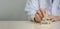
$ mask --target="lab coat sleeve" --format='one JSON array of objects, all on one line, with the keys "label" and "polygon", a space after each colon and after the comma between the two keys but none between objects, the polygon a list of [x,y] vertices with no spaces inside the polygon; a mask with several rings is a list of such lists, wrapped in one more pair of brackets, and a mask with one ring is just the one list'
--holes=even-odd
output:
[{"label": "lab coat sleeve", "polygon": [[27,0],[27,2],[25,8],[25,12],[27,13],[28,17],[28,19],[30,19],[36,16],[35,15],[35,14],[37,10],[39,10],[38,0]]},{"label": "lab coat sleeve", "polygon": [[51,14],[51,6],[52,2],[51,4],[52,0],[40,0],[40,9],[44,9],[48,14]]},{"label": "lab coat sleeve", "polygon": [[54,0],[54,2],[52,6],[52,15],[56,16],[60,16],[59,12],[60,12],[58,9],[60,1],[60,0]]}]

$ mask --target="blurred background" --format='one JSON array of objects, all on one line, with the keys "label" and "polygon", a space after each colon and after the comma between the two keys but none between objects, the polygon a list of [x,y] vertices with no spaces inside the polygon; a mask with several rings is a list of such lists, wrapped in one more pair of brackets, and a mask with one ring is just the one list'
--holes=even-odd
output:
[{"label": "blurred background", "polygon": [[26,15],[24,10],[26,2],[26,0],[0,0],[0,21],[24,21],[28,20],[27,17],[27,15]]}]

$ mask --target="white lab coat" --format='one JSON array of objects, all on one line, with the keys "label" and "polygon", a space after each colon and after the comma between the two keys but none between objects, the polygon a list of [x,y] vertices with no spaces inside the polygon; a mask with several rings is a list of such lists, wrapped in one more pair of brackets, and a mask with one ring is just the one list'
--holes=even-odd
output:
[{"label": "white lab coat", "polygon": [[54,0],[52,4],[52,0],[28,0],[26,4],[25,10],[28,15],[28,17],[29,19],[35,16],[36,11],[42,8],[46,10],[47,13],[48,11],[48,14],[58,16],[60,16],[60,0]]}]

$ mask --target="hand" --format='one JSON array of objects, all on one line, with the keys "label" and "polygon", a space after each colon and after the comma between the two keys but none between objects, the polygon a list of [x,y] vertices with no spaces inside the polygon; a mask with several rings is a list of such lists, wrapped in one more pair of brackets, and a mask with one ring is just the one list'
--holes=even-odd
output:
[{"label": "hand", "polygon": [[35,15],[35,22],[40,23],[45,16],[48,16],[47,20],[48,19],[52,21],[52,22],[59,21],[60,21],[60,15],[59,17],[57,16],[53,16],[48,14],[44,9],[41,9],[37,11]]},{"label": "hand", "polygon": [[43,17],[46,16],[47,13],[46,12],[44,9],[41,9],[37,11],[35,15],[35,20],[38,24],[39,23],[41,22]]},{"label": "hand", "polygon": [[49,19],[50,17],[52,22],[60,21],[60,16],[49,16]]}]

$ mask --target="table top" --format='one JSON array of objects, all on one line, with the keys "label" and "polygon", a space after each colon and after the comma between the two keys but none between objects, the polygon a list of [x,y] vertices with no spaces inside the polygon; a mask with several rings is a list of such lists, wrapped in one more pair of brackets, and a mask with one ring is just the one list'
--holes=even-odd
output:
[{"label": "table top", "polygon": [[[9,29],[7,28],[12,29],[41,29],[41,24],[32,22],[30,21],[0,21],[0,29],[4,29],[6,28]],[[60,21],[56,22],[54,22],[51,27],[53,28],[51,29],[60,29]]]}]

